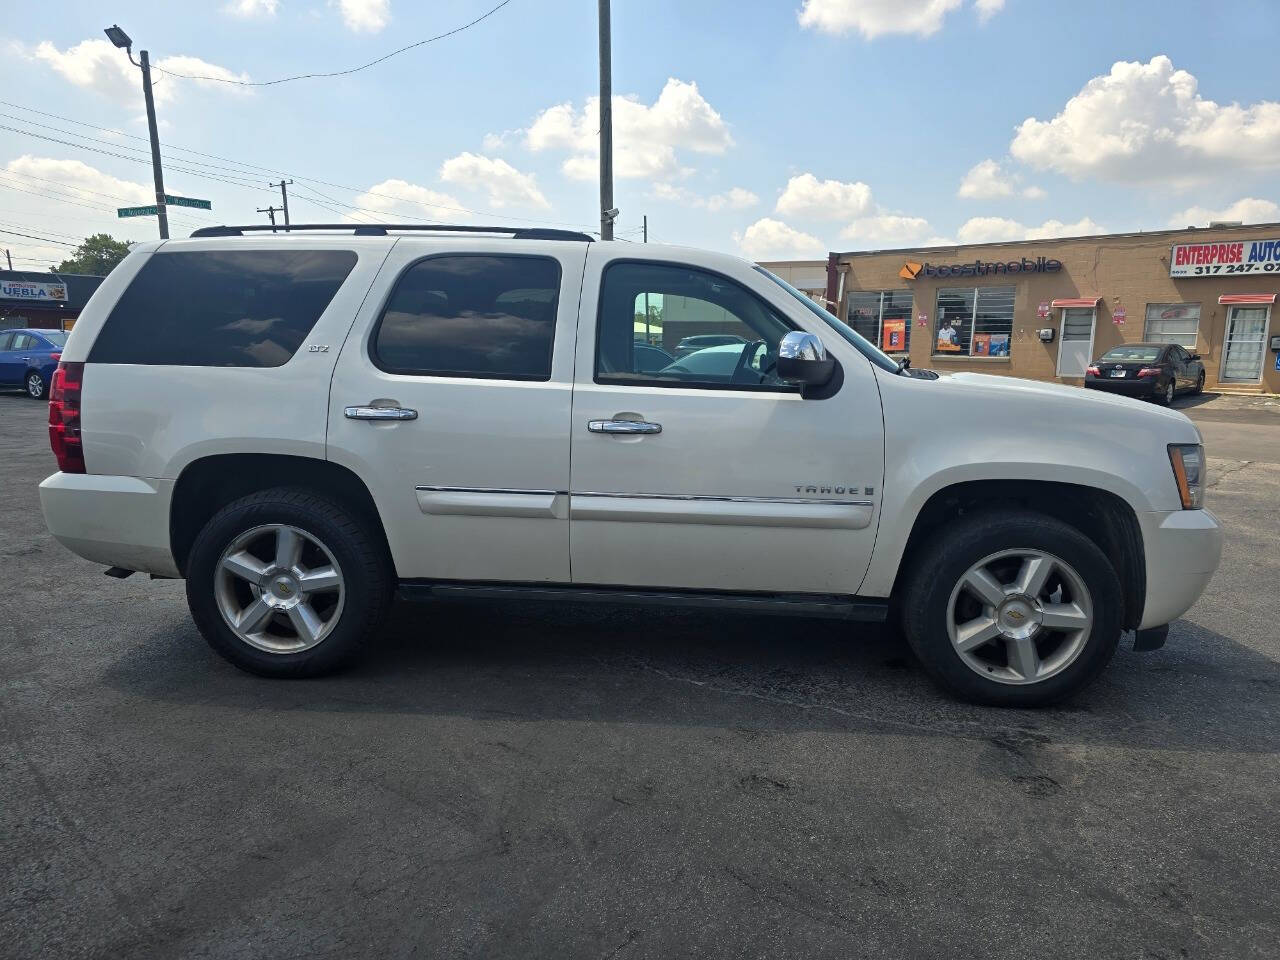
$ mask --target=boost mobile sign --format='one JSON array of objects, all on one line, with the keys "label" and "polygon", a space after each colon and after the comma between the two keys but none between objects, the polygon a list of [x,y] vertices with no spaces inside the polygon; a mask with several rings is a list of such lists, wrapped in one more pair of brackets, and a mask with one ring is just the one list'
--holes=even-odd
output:
[{"label": "boost mobile sign", "polygon": [[909,261],[905,263],[898,275],[904,279],[913,280],[923,277],[942,277],[981,276],[1005,274],[1015,274],[1053,273],[1062,270],[1063,264],[1057,259],[1040,256],[1035,259],[1024,257],[1019,260],[985,262],[981,261],[950,265],[923,264]]},{"label": "boost mobile sign", "polygon": [[1280,239],[1178,244],[1173,245],[1170,260],[1170,277],[1192,277],[1225,274],[1280,274]]}]

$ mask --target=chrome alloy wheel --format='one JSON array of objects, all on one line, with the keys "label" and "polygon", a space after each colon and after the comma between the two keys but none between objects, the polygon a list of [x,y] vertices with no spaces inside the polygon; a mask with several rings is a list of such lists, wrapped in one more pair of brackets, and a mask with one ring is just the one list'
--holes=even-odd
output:
[{"label": "chrome alloy wheel", "polygon": [[1094,621],[1090,593],[1079,575],[1068,563],[1046,552],[1023,548],[994,553],[971,566],[954,587],[947,607],[947,626],[952,645],[965,664],[980,675],[999,682],[1016,685],[1041,682],[1065,670],[1084,650]]},{"label": "chrome alloy wheel", "polygon": [[39,399],[44,395],[44,382],[40,373],[32,372],[28,377],[25,384],[28,393],[32,398]]},{"label": "chrome alloy wheel", "polygon": [[345,596],[345,580],[330,551],[315,537],[298,528],[285,524],[268,524],[252,528],[236,537],[220,556],[215,572],[215,597],[224,621],[241,640],[267,653],[290,654],[306,651],[321,642],[339,621]]}]

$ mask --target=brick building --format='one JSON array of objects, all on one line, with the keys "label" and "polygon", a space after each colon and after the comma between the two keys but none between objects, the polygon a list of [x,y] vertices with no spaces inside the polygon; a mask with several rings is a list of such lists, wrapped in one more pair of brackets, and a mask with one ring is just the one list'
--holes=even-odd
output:
[{"label": "brick building", "polygon": [[1280,393],[1280,319],[1274,306],[1280,287],[1280,223],[1044,240],[829,254],[826,296],[842,319],[894,356],[910,357],[912,365],[941,371],[964,370],[1081,384],[1087,363],[1116,344],[1146,340],[1176,342],[1203,358],[1209,389]]},{"label": "brick building", "polygon": [[84,275],[29,271],[0,271],[0,329],[25,328],[69,330],[92,294],[103,281],[104,277]]}]

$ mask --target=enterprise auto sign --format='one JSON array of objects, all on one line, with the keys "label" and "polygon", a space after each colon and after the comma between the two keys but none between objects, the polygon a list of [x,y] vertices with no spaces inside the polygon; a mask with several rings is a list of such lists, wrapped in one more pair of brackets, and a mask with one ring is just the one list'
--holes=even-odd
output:
[{"label": "enterprise auto sign", "polygon": [[23,280],[5,280],[0,283],[0,299],[11,299],[29,301],[68,301],[66,284],[61,282],[39,282]]},{"label": "enterprise auto sign", "polygon": [[1224,274],[1280,274],[1280,239],[1178,244],[1173,246],[1170,261],[1170,277],[1191,277]]}]

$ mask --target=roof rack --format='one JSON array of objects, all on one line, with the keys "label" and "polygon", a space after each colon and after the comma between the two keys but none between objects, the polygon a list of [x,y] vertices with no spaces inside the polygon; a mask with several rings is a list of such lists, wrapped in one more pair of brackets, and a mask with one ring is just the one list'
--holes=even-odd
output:
[{"label": "roof rack", "polygon": [[335,224],[296,224],[284,225],[258,224],[210,226],[197,229],[190,234],[191,238],[242,236],[248,232],[259,233],[263,232],[282,233],[309,231],[350,231],[357,236],[387,236],[389,231],[401,231],[439,233],[505,234],[514,239],[585,241],[590,242],[594,240],[591,235],[577,231],[530,227],[505,227],[441,224],[397,224],[351,223]]}]

